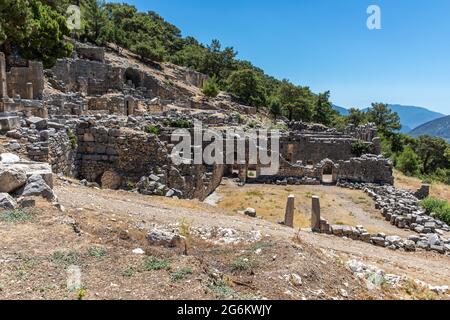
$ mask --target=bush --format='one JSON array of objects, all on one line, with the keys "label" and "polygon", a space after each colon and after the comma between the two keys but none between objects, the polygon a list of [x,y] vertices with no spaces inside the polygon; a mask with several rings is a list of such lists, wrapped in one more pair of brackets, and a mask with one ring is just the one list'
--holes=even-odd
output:
[{"label": "bush", "polygon": [[160,130],[159,129],[157,126],[153,125],[149,125],[146,130],[146,132],[150,134],[159,135]]},{"label": "bush", "polygon": [[253,267],[253,263],[250,259],[246,258],[238,258],[231,263],[231,268],[233,272],[240,271],[246,271],[252,268]]},{"label": "bush", "polygon": [[215,97],[219,94],[220,90],[215,77],[212,78],[204,83],[202,91],[203,93],[204,94],[209,97]]},{"label": "bush", "polygon": [[415,152],[409,147],[406,147],[402,153],[397,157],[396,162],[396,166],[398,170],[409,176],[412,176],[418,174],[420,166],[420,162],[419,158]]},{"label": "bush", "polygon": [[421,201],[420,205],[426,210],[427,214],[431,215],[436,218],[448,224],[450,224],[450,203],[447,201],[434,198],[430,197],[429,197]]},{"label": "bush", "polygon": [[182,280],[187,276],[193,273],[193,270],[190,268],[182,268],[182,269],[175,272],[171,274],[171,278],[172,282],[176,282]]},{"label": "bush", "polygon": [[165,259],[161,259],[154,257],[147,257],[147,258],[144,263],[144,269],[147,271],[166,270],[170,269],[170,263],[169,261]]},{"label": "bush", "polygon": [[164,61],[165,51],[163,47],[156,43],[141,42],[131,47],[131,51],[135,53],[140,56],[142,60],[146,60],[147,59],[158,62],[162,62]]},{"label": "bush", "polygon": [[0,214],[0,221],[11,223],[27,222],[33,219],[33,215],[28,211],[25,209],[15,209],[17,210],[12,210],[6,211]]},{"label": "bush", "polygon": [[361,140],[357,140],[357,141],[353,143],[351,147],[352,153],[354,155],[359,157],[364,154],[366,154],[370,152],[370,145]]},{"label": "bush", "polygon": [[78,142],[77,137],[71,129],[67,129],[67,133],[71,146],[71,147],[73,150],[77,148]]},{"label": "bush", "polygon": [[164,126],[168,127],[177,128],[190,128],[192,125],[190,121],[188,120],[182,119],[178,119],[176,120],[166,120],[163,122]]}]

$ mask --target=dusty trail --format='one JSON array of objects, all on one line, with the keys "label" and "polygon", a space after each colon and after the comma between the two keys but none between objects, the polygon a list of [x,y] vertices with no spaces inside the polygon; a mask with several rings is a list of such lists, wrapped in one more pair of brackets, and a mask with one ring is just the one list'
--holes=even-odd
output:
[{"label": "dusty trail", "polygon": [[[183,219],[188,219],[192,226],[211,226],[232,228],[242,232],[248,232],[257,230],[276,239],[292,239],[298,232],[273,223],[258,219],[253,219],[235,214],[231,215],[223,210],[195,201],[176,200],[154,197],[149,197],[122,191],[99,190],[82,187],[75,185],[58,185],[56,189],[60,202],[68,209],[74,209],[81,208],[94,211],[117,218],[130,216],[138,218],[147,223],[168,224],[179,222]],[[343,239],[327,235],[313,234],[307,231],[300,231],[299,236],[305,242],[327,250],[331,250],[346,259],[357,258],[369,264],[375,265],[393,274],[404,275],[435,285],[450,285],[450,257],[427,252],[408,253],[399,251],[393,251],[361,242]]]}]

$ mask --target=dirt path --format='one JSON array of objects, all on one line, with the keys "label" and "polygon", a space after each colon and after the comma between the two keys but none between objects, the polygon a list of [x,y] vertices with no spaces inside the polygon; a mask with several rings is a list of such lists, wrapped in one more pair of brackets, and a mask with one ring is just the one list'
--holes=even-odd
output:
[{"label": "dirt path", "polygon": [[[291,239],[296,235],[296,231],[281,226],[261,219],[254,219],[230,213],[224,210],[194,201],[176,200],[154,197],[148,197],[122,191],[106,191],[87,188],[76,185],[57,185],[56,191],[62,204],[69,209],[76,209],[93,210],[117,218],[124,216],[132,216],[148,222],[159,224],[173,224],[187,218],[192,226],[212,226],[232,228],[242,232],[248,232],[257,230],[276,239]],[[434,285],[450,285],[450,257],[427,252],[406,253],[399,251],[392,251],[361,242],[348,240],[326,235],[313,234],[303,230],[299,234],[301,239],[305,242],[324,249],[333,250],[339,255],[347,259],[354,258],[360,259],[369,264],[376,265],[390,273],[404,275],[427,282]]]}]

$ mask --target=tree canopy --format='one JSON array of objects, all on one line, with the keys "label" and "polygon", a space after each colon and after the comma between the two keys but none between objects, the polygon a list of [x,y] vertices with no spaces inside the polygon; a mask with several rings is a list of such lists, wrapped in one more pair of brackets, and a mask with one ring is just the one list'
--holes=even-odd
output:
[{"label": "tree canopy", "polygon": [[8,56],[16,49],[24,57],[30,59],[35,59],[43,61],[45,67],[50,67],[55,63],[56,59],[70,55],[73,46],[65,40],[63,36],[68,36],[70,32],[67,27],[66,18],[58,11],[62,2],[58,1],[20,0],[3,0],[0,4],[0,40],[3,52]]}]

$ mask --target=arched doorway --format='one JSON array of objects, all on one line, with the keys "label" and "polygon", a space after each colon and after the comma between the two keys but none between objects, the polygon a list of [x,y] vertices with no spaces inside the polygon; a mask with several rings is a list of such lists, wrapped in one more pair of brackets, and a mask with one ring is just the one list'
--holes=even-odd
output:
[{"label": "arched doorway", "polygon": [[138,70],[131,68],[127,68],[124,75],[125,81],[128,84],[132,83],[131,84],[136,88],[140,87],[141,85],[141,74]]},{"label": "arched doorway", "polygon": [[330,160],[326,159],[328,160],[324,160],[321,164],[322,165],[321,174],[321,182],[325,184],[333,184],[336,182],[335,175],[335,167],[334,163]]}]

